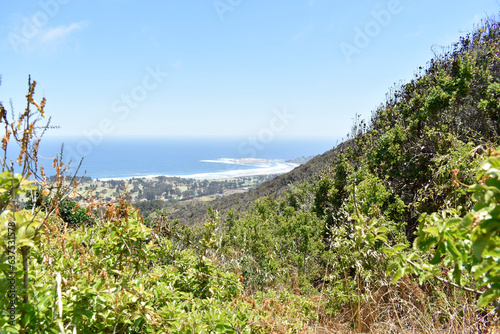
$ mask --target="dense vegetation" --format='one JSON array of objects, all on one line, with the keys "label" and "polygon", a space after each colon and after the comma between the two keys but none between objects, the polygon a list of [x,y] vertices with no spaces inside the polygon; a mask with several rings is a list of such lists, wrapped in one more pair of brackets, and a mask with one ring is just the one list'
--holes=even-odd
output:
[{"label": "dense vegetation", "polygon": [[[185,209],[197,203],[204,203],[236,193],[241,193],[253,188],[267,180],[272,179],[276,175],[257,175],[251,176],[209,180],[201,180],[177,177],[160,176],[147,178],[113,179],[99,180],[87,176],[79,177],[77,191],[86,196],[74,198],[76,202],[83,205],[90,194],[103,203],[111,203],[116,202],[118,198],[126,193],[128,201],[141,211],[141,215],[146,218],[153,214],[158,210],[175,214],[179,219],[188,224],[197,219],[189,219],[193,215]],[[72,177],[67,177],[63,180],[70,184]],[[50,176],[47,181],[54,181],[56,177]],[[307,158],[300,158],[296,161],[302,161]],[[29,193],[26,198],[33,197]]]},{"label": "dense vegetation", "polygon": [[[93,223],[69,224],[58,207],[75,193],[64,186],[60,175],[50,184],[38,170],[35,120],[44,115],[44,102],[34,102],[35,84],[30,82],[27,108],[17,122],[10,123],[5,109],[0,104],[1,120],[5,124],[4,151],[10,139],[21,146],[18,175],[4,159],[0,183],[2,252],[0,291],[0,326],[7,332],[161,333],[382,332],[459,333],[498,329],[500,284],[500,157],[498,152],[500,103],[500,23],[488,20],[477,30],[464,37],[447,52],[432,60],[411,82],[394,89],[383,104],[374,111],[371,123],[356,122],[350,139],[329,153],[331,166],[294,182],[263,183],[253,194],[277,186],[281,191],[245,203],[246,209],[221,212],[209,208],[203,224],[190,226],[169,219],[159,211],[154,219],[145,220],[124,200],[104,205],[91,201],[85,208]],[[31,175],[37,179],[39,192],[49,200],[21,211],[15,198],[22,191],[37,192],[33,183],[25,180]],[[9,326],[9,306],[13,299],[18,309],[13,324]],[[53,164],[63,173],[64,166],[57,158]],[[15,269],[15,285],[9,275]],[[79,213],[76,205],[71,213]]]}]

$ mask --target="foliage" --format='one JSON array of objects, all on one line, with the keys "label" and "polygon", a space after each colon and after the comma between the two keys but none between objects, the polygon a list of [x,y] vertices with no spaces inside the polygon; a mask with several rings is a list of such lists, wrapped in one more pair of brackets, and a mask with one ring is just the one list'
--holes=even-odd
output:
[{"label": "foliage", "polygon": [[45,212],[50,211],[54,208],[58,208],[54,211],[62,220],[70,225],[74,225],[83,224],[92,225],[93,221],[92,217],[87,214],[87,210],[79,206],[74,200],[66,199],[59,201],[55,198],[51,198],[47,195],[43,195],[41,187],[35,190],[26,192],[24,196],[28,199],[24,209],[31,210],[42,210]]},{"label": "foliage", "polygon": [[427,261],[417,261],[416,252],[407,256],[401,253],[397,257],[399,261],[394,262],[388,269],[395,271],[394,280],[398,279],[408,272],[413,272],[419,275],[421,283],[434,276],[440,275],[444,267],[447,278],[458,286],[471,286],[467,289],[481,296],[477,302],[479,307],[488,306],[492,302],[500,298],[500,222],[499,218],[500,206],[500,159],[496,151],[477,175],[477,183],[469,187],[469,191],[473,193],[473,198],[476,203],[470,212],[461,217],[457,216],[457,211],[452,209],[444,211],[440,214],[422,215],[417,239],[415,240],[414,251],[424,254],[419,258]]}]

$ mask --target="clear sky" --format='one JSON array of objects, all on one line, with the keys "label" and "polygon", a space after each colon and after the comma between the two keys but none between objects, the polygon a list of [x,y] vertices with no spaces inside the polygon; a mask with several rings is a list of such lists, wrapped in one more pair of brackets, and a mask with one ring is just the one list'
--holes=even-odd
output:
[{"label": "clear sky", "polygon": [[38,82],[37,96],[47,98],[46,112],[60,128],[52,131],[51,135],[80,135],[91,134],[140,136],[151,135],[176,136],[246,136],[271,131],[278,137],[342,137],[348,133],[355,113],[369,119],[372,110],[384,101],[386,91],[397,82],[410,80],[419,66],[423,66],[440,50],[456,41],[483,18],[496,16],[500,8],[497,0],[386,0],[382,1],[286,0],[161,0],[156,1],[108,0],[66,0],[10,1],[2,0],[0,14],[0,99],[7,108],[10,97],[17,112],[24,110],[28,73]]}]

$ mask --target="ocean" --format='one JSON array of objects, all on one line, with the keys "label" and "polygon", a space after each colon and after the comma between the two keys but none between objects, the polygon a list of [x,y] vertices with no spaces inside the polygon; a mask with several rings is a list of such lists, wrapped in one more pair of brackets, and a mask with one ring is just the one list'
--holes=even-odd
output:
[{"label": "ocean", "polygon": [[265,142],[256,137],[238,138],[190,138],[144,137],[140,138],[120,137],[86,138],[82,137],[48,137],[42,139],[39,153],[42,164],[46,165],[47,175],[54,174],[50,167],[54,156],[60,152],[63,144],[63,160],[67,162],[71,160],[71,164],[74,168],[84,158],[78,174],[98,179],[121,179],[137,177],[150,177],[162,175],[201,179],[208,179],[265,174],[284,173],[294,168],[297,165],[285,162],[293,159],[321,154],[335,146],[338,141],[334,139],[277,139]]}]

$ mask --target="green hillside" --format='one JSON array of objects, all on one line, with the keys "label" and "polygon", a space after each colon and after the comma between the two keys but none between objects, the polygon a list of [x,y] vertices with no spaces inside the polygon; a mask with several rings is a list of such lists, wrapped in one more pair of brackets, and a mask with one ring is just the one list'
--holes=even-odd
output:
[{"label": "green hillside", "polygon": [[[361,121],[353,126],[350,139],[290,172],[265,183],[248,193],[222,199],[211,203],[214,208],[220,210],[248,208],[250,202],[264,196],[279,197],[289,189],[304,183],[316,182],[316,187],[324,187],[325,180],[319,180],[337,167],[337,159],[346,160],[355,170],[364,169],[380,179],[389,190],[403,200],[406,207],[404,215],[409,237],[413,235],[420,214],[450,207],[448,201],[453,188],[451,179],[445,180],[453,169],[462,166],[456,163],[452,168],[447,159],[471,146],[471,157],[461,157],[465,168],[469,168],[469,161],[484,152],[486,147],[494,147],[498,141],[498,107],[499,71],[495,40],[497,24],[490,21],[482,28],[463,38],[446,52],[419,69],[413,80],[399,87],[392,88],[387,99],[373,113],[371,121]],[[459,177],[474,177],[461,169]],[[207,211],[198,208],[196,216]],[[332,203],[324,203],[327,207]]]},{"label": "green hillside", "polygon": [[[210,203],[220,216],[211,215],[216,228],[217,252],[235,252],[241,257],[230,260],[244,264],[247,288],[258,290],[289,285],[291,276],[296,275],[301,292],[325,288],[328,292],[331,314],[356,311],[352,301],[361,298],[365,304],[390,278],[386,274],[409,277],[408,289],[422,290],[422,298],[430,298],[445,287],[423,282],[440,272],[445,277],[449,273],[451,283],[462,285],[466,281],[479,290],[479,277],[467,276],[466,261],[445,258],[446,251],[455,251],[452,244],[465,236],[453,236],[421,247],[419,238],[413,250],[410,246],[417,236],[422,237],[431,224],[425,217],[463,217],[477,206],[466,186],[475,184],[481,165],[488,156],[494,155],[499,142],[500,85],[499,46],[500,29],[497,22],[488,21],[480,28],[450,47],[447,52],[433,59],[424,67],[419,68],[413,80],[401,86],[393,88],[387,98],[373,113],[370,122],[360,121],[353,126],[349,140],[288,173],[266,182],[249,192]],[[423,265],[407,266],[392,260],[394,256],[413,262],[404,255],[403,248],[413,257],[422,256]],[[360,319],[361,328],[368,322],[385,322],[388,315],[381,311],[381,319]],[[375,238],[379,228],[382,241],[363,244],[362,238]],[[358,280],[352,287],[352,294],[344,293],[353,280]],[[377,251],[398,244],[395,250]],[[203,209],[198,209],[192,217],[204,214]],[[463,295],[460,304],[472,296]],[[370,227],[364,233],[360,224]],[[432,265],[425,262],[426,256],[433,261]],[[424,285],[411,285],[420,279]],[[464,257],[467,251],[460,249],[459,253]],[[439,252],[431,254],[436,246]],[[408,300],[412,307],[419,306]],[[422,270],[427,265],[433,269]],[[498,273],[498,268],[488,274]]]},{"label": "green hillside", "polygon": [[[9,141],[21,144],[20,166],[24,166],[22,175],[12,175],[5,160],[0,178],[2,273],[0,284],[0,326],[4,332],[41,333],[336,333],[466,333],[499,331],[500,295],[500,124],[500,23],[490,19],[419,70],[411,82],[393,88],[369,120],[355,123],[348,140],[296,169],[263,184],[245,194],[226,197],[213,203],[214,208],[191,211],[192,224],[185,224],[160,214],[146,221],[126,200],[103,204],[91,199],[84,213],[76,206],[68,206],[74,191],[63,186],[62,175],[49,184],[37,168],[36,122],[44,115],[44,101],[36,103],[33,98],[35,84],[30,82],[27,110],[14,123],[0,104],[0,119],[5,124],[4,151]],[[18,209],[17,197],[21,190],[44,196],[44,202],[27,210]],[[32,173],[38,177],[38,191],[25,179]],[[63,172],[64,164],[56,159],[54,163]],[[85,216],[80,224],[71,214]],[[14,319],[9,316],[15,304]]]},{"label": "green hillside", "polygon": [[244,211],[250,208],[252,202],[259,198],[266,196],[277,197],[287,191],[291,186],[298,185],[305,182],[313,182],[316,176],[324,169],[329,167],[335,161],[337,153],[347,143],[341,143],[338,147],[316,156],[305,163],[295,168],[288,173],[277,176],[246,192],[218,198],[208,203],[190,203],[186,205],[180,204],[178,210],[173,210],[168,213],[170,219],[179,221],[188,224],[193,224],[204,219],[207,214],[207,208],[210,207],[221,212],[226,212],[231,209],[238,212]]}]

